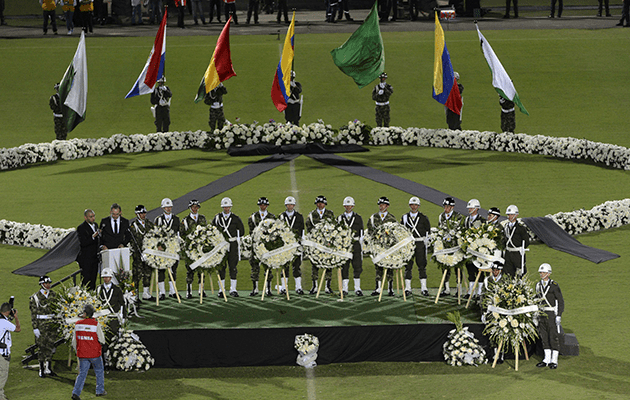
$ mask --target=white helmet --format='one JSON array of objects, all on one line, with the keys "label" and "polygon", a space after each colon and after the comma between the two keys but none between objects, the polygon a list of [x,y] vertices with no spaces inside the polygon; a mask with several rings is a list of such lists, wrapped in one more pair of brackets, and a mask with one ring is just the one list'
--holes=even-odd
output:
[{"label": "white helmet", "polygon": [[415,197],[411,197],[409,201],[409,205],[415,204],[413,205],[421,205],[420,200],[419,198],[414,196]]},{"label": "white helmet", "polygon": [[459,80],[460,78],[460,76],[458,72],[454,72],[454,75],[455,79]]},{"label": "white helmet", "polygon": [[480,204],[479,200],[475,199],[471,199],[467,204],[467,208],[480,208]]},{"label": "white helmet", "polygon": [[109,268],[104,268],[101,272],[101,277],[105,278],[106,277],[114,278],[113,277],[113,271]]},{"label": "white helmet", "polygon": [[296,203],[295,197],[289,196],[285,198],[284,204],[286,205],[290,204],[295,205]]},{"label": "white helmet", "polygon": [[355,200],[352,198],[354,197],[347,196],[349,197],[345,197],[343,201],[343,206],[355,206]]},{"label": "white helmet", "polygon": [[539,274],[540,272],[547,273],[551,273],[552,271],[551,265],[547,263],[542,263],[544,264],[541,264],[538,270]]},{"label": "white helmet", "polygon": [[161,208],[168,207],[173,207],[173,203],[171,199],[169,198],[163,198],[161,202]]},{"label": "white helmet", "polygon": [[231,207],[233,206],[232,201],[229,197],[224,197],[221,201],[221,207]]},{"label": "white helmet", "polygon": [[509,205],[506,211],[506,215],[513,214],[519,214],[519,211],[517,206],[515,205]]}]

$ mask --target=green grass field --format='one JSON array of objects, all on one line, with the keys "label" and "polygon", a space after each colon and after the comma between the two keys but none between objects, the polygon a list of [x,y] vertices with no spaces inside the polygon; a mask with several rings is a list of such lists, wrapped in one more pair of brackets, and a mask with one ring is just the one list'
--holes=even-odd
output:
[{"label": "green grass field", "polygon": [[[538,244],[532,246],[527,262],[531,272],[542,262],[549,262],[563,291],[567,307],[562,322],[567,332],[575,333],[580,343],[580,357],[561,357],[558,371],[535,369],[535,361],[521,362],[517,373],[512,361],[495,368],[454,368],[438,363],[364,363],[317,366],[314,379],[307,380],[302,367],[274,367],[174,370],[154,369],[142,374],[111,372],[105,377],[109,399],[383,399],[414,398],[529,399],[626,399],[630,390],[630,346],[624,338],[628,323],[628,242],[630,227],[579,236],[582,243],[621,254],[620,258],[597,265]],[[487,31],[483,32],[503,62],[531,116],[517,115],[517,132],[578,137],[629,146],[625,116],[629,105],[625,92],[628,39],[623,30],[569,31]],[[117,155],[39,165],[0,173],[1,218],[67,228],[79,225],[84,207],[94,208],[99,219],[106,215],[112,201],[120,202],[128,219],[139,202],[153,209],[164,196],[175,198],[241,168],[260,157],[229,158],[224,152],[190,150],[173,152]],[[588,208],[607,200],[627,198],[630,174],[590,164],[533,155],[402,147],[370,147],[370,153],[349,154],[345,157],[424,184],[463,199],[478,198],[484,208],[517,204],[523,217]],[[12,147],[27,142],[50,141],[54,136],[48,102],[54,83],[60,79],[76,48],[77,37],[52,45],[46,40],[0,40],[1,91],[0,147]],[[146,60],[153,38],[87,38],[90,85],[87,120],[70,135],[76,138],[152,132],[148,97],[123,100]],[[349,194],[357,199],[356,211],[365,217],[376,211],[376,198],[386,194],[392,201],[391,213],[400,217],[410,195],[348,174],[303,156],[225,193],[235,200],[234,212],[244,218],[256,210],[255,200],[263,195],[271,199],[271,212],[280,213],[282,201],[291,191],[290,172],[295,171],[300,211],[308,212],[316,195],[325,194],[333,211],[340,213],[342,199]],[[331,64],[328,52],[343,42],[347,35],[300,35],[296,42],[296,69],[306,95],[304,123],[322,119],[336,127],[356,118],[373,123],[373,107],[368,88],[360,90]],[[0,297],[15,295],[24,331],[14,335],[13,359],[6,392],[9,399],[68,399],[76,372],[66,367],[67,347],[62,346],[54,358],[58,379],[39,380],[35,371],[20,368],[20,355],[33,341],[28,312],[28,296],[37,289],[36,279],[10,273],[46,253],[41,250],[0,245]],[[436,128],[445,126],[443,108],[431,98],[432,33],[384,34],[389,80],[394,87],[392,125]],[[230,92],[225,98],[226,117],[247,122],[281,119],[268,97],[279,44],[273,37],[232,37],[232,54],[237,75],[225,84]],[[200,77],[206,67],[217,37],[168,38],[167,67],[169,83],[174,93],[172,112],[173,130],[205,129],[208,107],[192,103]],[[498,101],[475,32],[446,32],[447,46],[464,85],[464,128],[496,131],[500,125]],[[242,261],[239,267],[239,290],[250,290],[249,265]],[[365,290],[372,289],[374,270],[366,259],[362,281]],[[440,208],[423,201],[422,210],[435,226]],[[434,262],[428,263],[429,286],[438,287],[440,277]],[[217,198],[204,203],[201,212],[209,216],[219,211]],[[56,280],[76,270],[76,263],[50,274]],[[82,398],[93,398],[94,378],[89,376]]]}]

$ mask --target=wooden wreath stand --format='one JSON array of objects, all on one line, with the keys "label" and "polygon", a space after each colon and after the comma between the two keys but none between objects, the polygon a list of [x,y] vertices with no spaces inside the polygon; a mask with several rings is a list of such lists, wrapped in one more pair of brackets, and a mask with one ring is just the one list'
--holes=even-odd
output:
[{"label": "wooden wreath stand", "polygon": [[[493,369],[496,365],[503,345],[503,340],[501,340],[497,349],[492,366]],[[519,355],[520,351],[516,351],[515,354],[515,371],[518,371],[519,357]],[[523,342],[521,342],[524,352],[526,361],[527,360],[529,360],[528,354],[525,342],[524,340]]]},{"label": "wooden wreath stand", "polygon": [[[461,304],[461,269],[457,267],[457,286],[458,300],[458,304]],[[437,304],[443,287],[448,269],[445,269],[439,286],[435,301],[435,304]]]},{"label": "wooden wreath stand", "polygon": [[[153,291],[153,285],[155,282],[156,301],[156,305],[159,306],[159,287],[158,282],[159,284],[158,269],[154,267],[152,274],[155,278],[156,279],[151,278],[150,293],[154,292]],[[172,282],[174,283],[175,281],[173,277],[172,272],[170,267],[167,268],[170,281],[168,282]],[[176,287],[175,293],[179,303],[181,304],[181,299],[178,292]]]},{"label": "wooden wreath stand", "polygon": [[[402,268],[399,268],[395,270],[399,273],[393,272],[395,274],[396,280],[397,291],[399,291],[399,281],[404,283],[403,277]],[[384,285],[386,281],[388,268],[382,268],[384,269],[384,273],[381,286],[381,289],[378,300],[380,303],[384,290]],[[406,303],[406,294],[404,290],[403,291],[403,298]]]},{"label": "wooden wreath stand", "polygon": [[[290,298],[289,293],[288,282],[288,278],[286,277],[284,268],[278,268],[282,270],[282,280],[284,284],[286,295],[287,300],[291,299]],[[271,268],[266,268],[264,283],[262,292],[261,301],[264,301],[265,293],[267,289],[269,272]],[[279,274],[276,274],[276,280],[277,292],[280,296],[280,278]]]},{"label": "wooden wreath stand", "polygon": [[[338,268],[333,268],[337,270],[338,284],[338,288],[341,296],[341,300],[343,300],[344,299],[343,294],[342,282],[341,267],[336,267]],[[316,298],[318,298],[324,281],[327,269],[325,268],[320,268],[324,270],[318,286],[318,290],[316,296]]]},{"label": "wooden wreath stand", "polygon": [[[204,285],[204,281],[206,270],[207,269],[202,269],[202,273],[200,278],[201,278],[199,286],[200,296],[200,304],[202,304],[203,300]],[[210,283],[211,290],[211,294],[214,295],[214,291],[212,279],[212,270],[207,270],[209,277],[208,279]],[[218,272],[216,273],[220,288],[221,287],[222,287],[221,279],[220,278]],[[225,290],[222,288],[224,300],[227,302],[227,298],[225,294]]]},{"label": "wooden wreath stand", "polygon": [[485,273],[492,271],[489,269],[479,269],[472,289],[472,293],[470,295],[466,305],[465,308],[468,308],[472,299],[473,295],[471,295],[475,293],[475,290],[479,282],[480,277],[482,273],[483,272],[487,272]]}]

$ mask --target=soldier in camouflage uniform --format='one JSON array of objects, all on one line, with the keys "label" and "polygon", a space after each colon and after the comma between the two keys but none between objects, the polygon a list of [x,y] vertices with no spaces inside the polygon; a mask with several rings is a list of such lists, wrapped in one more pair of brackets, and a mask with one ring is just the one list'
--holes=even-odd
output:
[{"label": "soldier in camouflage uniform", "polygon": [[29,304],[33,330],[35,337],[35,343],[38,347],[39,373],[39,377],[44,378],[47,376],[57,376],[52,370],[52,356],[55,351],[54,343],[57,339],[57,331],[53,325],[54,315],[53,306],[57,301],[58,296],[55,292],[51,290],[52,280],[47,276],[42,276],[39,280],[41,289],[31,296]]},{"label": "soldier in camouflage uniform", "polygon": [[[285,200],[285,204],[286,210],[279,215],[278,218],[286,223],[296,236],[297,240],[300,241],[304,235],[304,219],[302,215],[294,209],[296,204],[295,198],[289,195]],[[295,290],[298,295],[304,295],[301,282],[301,269],[302,259],[301,253],[293,262],[292,266],[295,283]],[[289,274],[289,268],[288,264],[285,268],[285,275],[288,280]],[[284,291],[289,289],[284,287],[284,283],[282,283],[281,294],[284,294]]]},{"label": "soldier in camouflage uniform", "polygon": [[[198,213],[201,206],[199,200],[193,199],[189,201],[188,206],[191,212],[180,222],[180,237],[184,240],[186,240],[187,235],[195,231],[196,227],[199,225],[203,226],[207,225],[206,217]],[[190,269],[190,265],[193,263],[186,255],[186,251],[183,252],[187,274],[186,278],[187,288],[187,299],[192,299],[192,286],[194,275],[195,275],[194,270]],[[203,269],[197,270],[198,282],[200,282]],[[205,297],[207,295],[199,289],[199,295]]]},{"label": "soldier in camouflage uniform", "polygon": [[[224,197],[220,204],[224,212],[216,214],[211,223],[220,230],[230,245],[228,252],[227,265],[229,269],[231,284],[229,295],[233,297],[239,297],[237,290],[237,266],[240,259],[239,243],[244,234],[244,227],[240,218],[230,211],[233,205],[232,200],[228,197]],[[222,286],[225,288],[225,272],[226,266],[224,262],[220,266],[218,271]],[[219,299],[223,297],[222,291],[218,295]]]},{"label": "soldier in camouflage uniform", "polygon": [[405,293],[407,296],[412,295],[411,285],[413,264],[415,259],[418,268],[419,278],[421,282],[421,294],[426,297],[430,295],[426,283],[427,277],[426,270],[427,260],[426,245],[428,236],[431,228],[429,220],[424,214],[419,212],[420,203],[420,199],[414,196],[410,198],[409,203],[410,211],[402,216],[401,223],[406,229],[410,231],[414,238],[416,247],[413,256],[408,262],[405,268]]},{"label": "soldier in camouflage uniform", "polygon": [[552,272],[551,266],[547,263],[543,263],[539,268],[539,272],[541,280],[536,284],[536,292],[539,297],[543,299],[542,309],[546,315],[538,318],[538,329],[545,355],[544,359],[535,366],[539,367],[543,367],[547,366],[551,369],[556,369],[558,365],[558,358],[560,347],[561,317],[564,310],[564,300],[558,283],[549,278]]},{"label": "soldier in camouflage uniform", "polygon": [[54,89],[56,93],[50,97],[49,102],[50,107],[53,112],[54,120],[54,127],[57,140],[66,140],[67,136],[67,128],[63,120],[63,113],[61,101],[59,93],[59,88],[60,84],[58,83],[54,85]]},{"label": "soldier in camouflage uniform", "polygon": [[345,212],[337,217],[337,221],[352,229],[353,238],[352,259],[347,261],[342,268],[342,289],[344,296],[348,294],[349,278],[349,269],[351,263],[353,267],[354,287],[356,296],[363,296],[360,284],[360,276],[362,272],[362,261],[363,257],[362,252],[363,230],[364,224],[361,216],[354,212],[355,200],[349,196],[343,200],[343,205]]},{"label": "soldier in camouflage uniform", "polygon": [[499,100],[501,108],[501,132],[508,132],[513,133],[515,130],[515,103],[499,95]]},{"label": "soldier in camouflage uniform", "polygon": [[[380,211],[372,215],[367,222],[367,230],[368,234],[372,234],[379,225],[390,222],[396,223],[397,221],[396,217],[388,212],[388,209],[390,202],[388,198],[383,196],[378,199],[377,203]],[[375,265],[376,273],[376,285],[375,290],[370,294],[373,296],[377,296],[381,294],[382,286],[383,268]],[[393,285],[393,274],[388,274],[388,296],[394,296]]]},{"label": "soldier in camouflage uniform", "polygon": [[133,253],[133,280],[139,292],[140,288],[140,283],[142,280],[143,290],[142,299],[151,301],[156,299],[150,294],[150,281],[152,272],[152,268],[144,261],[144,257],[142,253],[143,247],[143,240],[146,233],[153,228],[154,224],[146,218],[147,211],[144,205],[139,205],[134,209],[137,217],[131,223],[130,230],[132,234],[132,241],[131,241]]},{"label": "soldier in camouflage uniform", "polygon": [[228,93],[224,85],[221,82],[217,87],[206,94],[204,99],[204,103],[210,106],[209,113],[209,120],[210,132],[212,132],[216,129],[221,130],[223,127],[226,119],[225,118],[223,108],[223,103],[222,96]]},{"label": "soldier in camouflage uniform", "polygon": [[[444,212],[441,213],[438,218],[438,227],[443,228],[447,226],[448,221],[453,221],[456,225],[460,225],[463,220],[463,216],[454,210],[455,200],[451,197],[446,197],[443,201]],[[449,280],[450,280],[451,273],[450,268],[447,272],[445,279],[444,288],[440,294],[441,296],[450,294]],[[454,296],[457,296],[457,291],[455,291]]]},{"label": "soldier in camouflage uniform", "polygon": [[[268,212],[267,209],[269,205],[269,200],[265,197],[260,197],[257,202],[259,210],[253,213],[248,219],[249,234],[252,235],[256,227],[265,219],[276,219],[276,216]],[[259,293],[258,288],[258,283],[260,271],[260,264],[258,260],[256,260],[252,253],[252,256],[249,261],[251,268],[251,274],[250,276],[252,281],[253,289],[249,296],[255,296]],[[273,276],[270,271],[268,278],[266,296],[272,296],[271,287],[272,278]]]},{"label": "soldier in camouflage uniform", "polygon": [[383,72],[379,77],[381,82],[373,88],[372,94],[372,98],[375,102],[376,125],[379,127],[389,127],[390,121],[390,112],[389,99],[393,92],[392,86],[386,83],[387,74]]},{"label": "soldier in camouflage uniform", "polygon": [[[315,201],[316,209],[310,212],[307,217],[305,223],[305,227],[308,233],[319,223],[325,219],[334,219],[334,213],[330,210],[326,210],[327,200],[325,196],[320,195],[316,197]],[[308,294],[316,294],[318,289],[318,284],[319,268],[313,265],[312,268],[312,287]],[[330,269],[326,269],[326,293],[332,293],[332,289],[330,287],[330,282],[332,274]]]}]

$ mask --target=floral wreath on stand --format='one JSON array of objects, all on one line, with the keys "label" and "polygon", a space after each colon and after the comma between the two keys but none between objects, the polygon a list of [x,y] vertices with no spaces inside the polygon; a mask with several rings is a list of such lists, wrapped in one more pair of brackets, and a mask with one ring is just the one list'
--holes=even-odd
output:
[{"label": "floral wreath on stand", "polygon": [[[263,219],[254,230],[251,236],[252,242],[252,257],[256,259],[266,269],[265,278],[265,285],[268,284],[268,275],[270,269],[282,269],[282,273],[284,274],[283,268],[291,264],[298,254],[300,245],[294,233],[284,221],[276,219]],[[267,288],[265,287],[263,291],[263,298]],[[276,275],[276,280],[279,281],[279,275]],[[287,298],[289,298],[288,290],[286,290]]]},{"label": "floral wreath on stand", "polygon": [[[331,219],[325,219],[314,226],[302,242],[305,256],[309,259],[313,266],[329,270],[342,267],[352,256],[353,237],[351,229],[344,224]],[[326,274],[322,274],[321,280],[319,286],[320,291]],[[341,278],[339,278],[339,283],[341,286]],[[339,276],[342,271],[339,270]]]},{"label": "floral wreath on stand", "polygon": [[138,370],[139,371],[147,371],[154,365],[155,361],[148,350],[140,340],[139,336],[134,333],[130,330],[122,329],[121,333],[111,348],[114,348],[111,352],[112,364],[117,370],[126,371]]},{"label": "floral wreath on stand", "polygon": [[448,339],[443,346],[443,353],[445,360],[448,365],[454,366],[471,365],[476,366],[487,363],[486,352],[475,337],[473,333],[468,330],[468,327],[463,327],[460,314],[457,310],[456,312],[447,313],[447,318],[456,325],[456,329],[451,330],[448,335]]},{"label": "floral wreath on stand", "polygon": [[[214,225],[197,225],[193,231],[184,237],[184,252],[186,257],[190,262],[189,268],[193,271],[199,267],[210,272],[226,260],[228,255],[229,245],[224,236]],[[200,292],[204,291],[204,285],[203,281],[205,274],[201,273]],[[203,300],[203,296],[200,296],[200,304]]]},{"label": "floral wreath on stand", "polygon": [[121,268],[117,271],[113,273],[118,283],[118,285],[123,292],[124,301],[127,308],[127,315],[134,315],[138,318],[137,310],[136,306],[138,298],[136,285],[132,278],[132,274],[128,271]]},{"label": "floral wreath on stand", "polygon": [[460,247],[463,243],[462,234],[462,228],[459,221],[454,221],[448,220],[444,226],[439,228],[432,228],[431,239],[433,250],[433,257],[438,265],[438,268],[444,272],[436,298],[435,302],[437,304],[447,271],[451,269],[461,270],[465,264],[465,254]]},{"label": "floral wreath on stand", "polygon": [[143,241],[143,253],[145,257],[145,262],[151,267],[157,269],[167,269],[177,260],[179,260],[180,244],[180,239],[173,231],[156,225],[145,234]]},{"label": "floral wreath on stand", "polygon": [[84,308],[87,304],[91,304],[95,310],[93,318],[96,319],[104,330],[108,329],[107,325],[108,317],[111,312],[101,301],[95,294],[82,287],[75,286],[68,288],[63,287],[59,293],[57,302],[53,305],[53,309],[57,316],[53,323],[57,327],[59,336],[67,341],[71,341],[76,322],[83,319]]},{"label": "floral wreath on stand", "polygon": [[[490,286],[483,299],[483,307],[487,312],[485,317],[486,325],[483,333],[488,336],[491,342],[498,345],[496,356],[500,354],[502,348],[513,351],[516,356],[516,370],[518,370],[518,353],[522,345],[526,352],[525,341],[534,342],[538,335],[534,320],[541,314],[539,307],[543,300],[537,296],[526,275],[520,278],[505,276],[496,284]],[[495,364],[497,359],[495,356]]]},{"label": "floral wreath on stand", "polygon": [[[413,256],[415,249],[415,241],[413,235],[399,223],[389,222],[378,226],[371,234],[367,235],[365,241],[364,252],[370,255],[374,264],[379,267],[385,268],[385,274],[387,274],[387,269],[398,270],[402,275],[402,269]],[[403,291],[403,295],[406,302],[406,296]],[[385,275],[383,282],[387,279]],[[404,279],[400,276],[402,283]]]}]

